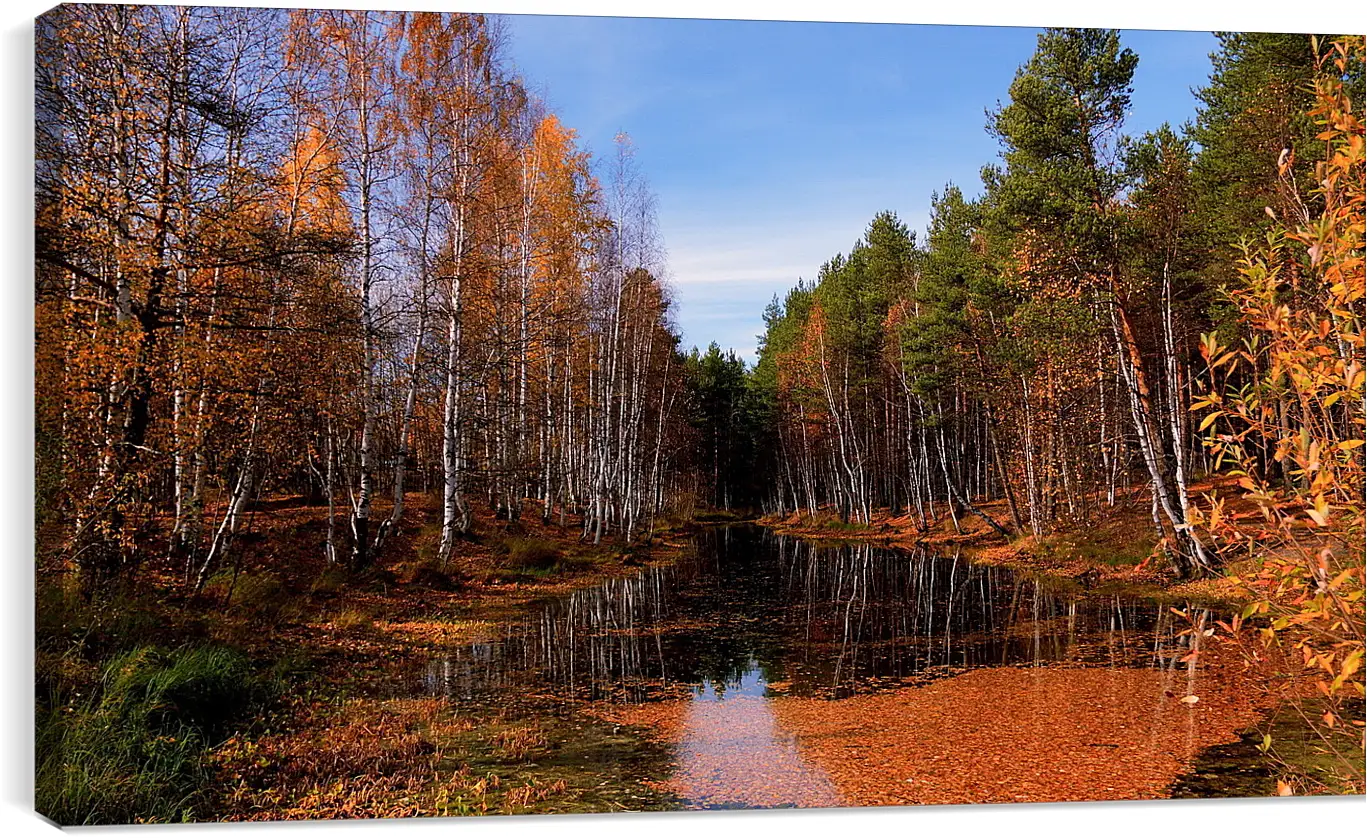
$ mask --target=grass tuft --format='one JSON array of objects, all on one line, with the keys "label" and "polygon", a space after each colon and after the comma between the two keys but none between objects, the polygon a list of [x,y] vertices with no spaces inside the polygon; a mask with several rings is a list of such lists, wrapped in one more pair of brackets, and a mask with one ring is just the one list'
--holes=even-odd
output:
[{"label": "grass tuft", "polygon": [[283,579],[273,572],[222,571],[209,579],[205,586],[205,592],[217,598],[227,606],[269,620],[282,616],[290,604],[290,596]]},{"label": "grass tuft", "polygon": [[563,555],[558,545],[551,541],[537,538],[515,537],[504,540],[508,554],[507,565],[515,570],[534,571],[548,571],[553,569],[561,562]]},{"label": "grass tuft", "polygon": [[332,622],[335,627],[342,630],[350,630],[371,628],[374,624],[374,620],[371,614],[360,608],[348,608],[336,616]]},{"label": "grass tuft", "polygon": [[91,687],[53,688],[49,701],[39,708],[36,731],[38,762],[36,773],[35,803],[37,810],[63,825],[107,823],[192,821],[209,778],[204,757],[207,748],[219,742],[235,721],[271,696],[271,685],[255,676],[247,659],[235,650],[219,647],[190,647],[168,653],[153,647],[141,647],[117,655],[105,665],[101,679]]},{"label": "grass tuft", "polygon": [[412,569],[408,582],[413,585],[440,591],[451,591],[459,587],[459,580],[452,574],[443,569],[439,562],[435,560],[427,560],[419,563]]},{"label": "grass tuft", "polygon": [[311,585],[310,592],[316,596],[327,598],[337,595],[346,585],[349,579],[349,574],[345,567],[339,564],[329,564],[318,576]]}]

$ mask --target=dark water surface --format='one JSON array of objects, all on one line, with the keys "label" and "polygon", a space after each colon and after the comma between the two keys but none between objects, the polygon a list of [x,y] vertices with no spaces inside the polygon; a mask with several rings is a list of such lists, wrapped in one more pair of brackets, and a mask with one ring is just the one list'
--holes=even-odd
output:
[{"label": "dark water surface", "polygon": [[457,649],[429,664],[424,679],[430,692],[468,699],[510,690],[535,690],[588,699],[636,702],[692,691],[758,690],[760,684],[781,685],[785,694],[834,698],[910,684],[976,667],[1057,662],[1104,666],[1165,666],[1184,653],[1168,606],[1119,596],[1083,597],[1076,586],[951,557],[849,544],[821,545],[745,525],[704,530],[695,540],[696,550],[670,566],[645,568],[635,577],[615,580],[548,602],[523,622],[506,626],[500,639]]},{"label": "dark water surface", "polygon": [[[956,557],[843,544],[820,545],[748,525],[708,529],[696,537],[693,550],[673,565],[647,568],[633,577],[610,581],[545,603],[524,621],[506,626],[496,641],[460,647],[428,664],[423,678],[426,691],[460,700],[519,702],[535,695],[623,703],[686,698],[685,734],[675,750],[677,764],[725,776],[727,788],[755,784],[750,804],[696,794],[682,801],[696,809],[742,805],[841,805],[825,772],[800,758],[793,738],[781,729],[768,702],[775,694],[833,699],[916,684],[981,667],[1066,663],[1073,666],[1174,668],[1187,650],[1183,626],[1166,604],[1087,592],[1067,580],[1045,579]],[[764,776],[746,779],[755,766],[765,766]]]}]

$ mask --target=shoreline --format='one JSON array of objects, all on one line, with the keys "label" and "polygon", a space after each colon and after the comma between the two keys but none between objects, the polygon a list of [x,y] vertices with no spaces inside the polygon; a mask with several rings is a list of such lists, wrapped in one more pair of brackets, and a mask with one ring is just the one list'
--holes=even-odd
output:
[{"label": "shoreline", "polygon": [[[600,546],[580,541],[577,521],[543,523],[534,512],[513,523],[480,511],[472,537],[461,542],[448,568],[431,561],[438,532],[435,502],[414,492],[404,499],[407,511],[378,565],[356,573],[325,563],[320,552],[326,509],[298,498],[273,498],[261,503],[241,541],[240,564],[216,573],[199,595],[187,595],[174,566],[145,567],[135,588],[86,600],[73,584],[51,583],[39,590],[38,665],[39,714],[56,725],[47,755],[65,765],[64,750],[83,747],[78,736],[106,727],[105,707],[80,700],[95,694],[127,655],[154,676],[201,652],[225,655],[236,663],[234,679],[252,682],[254,699],[230,690],[218,701],[224,738],[200,743],[171,774],[149,777],[156,805],[175,805],[195,819],[219,821],[615,810],[626,801],[659,808],[659,794],[637,783],[568,769],[544,771],[528,761],[555,739],[575,750],[632,747],[608,726],[585,737],[563,725],[470,708],[395,685],[410,683],[416,668],[446,647],[496,636],[500,627],[546,599],[677,560],[698,525],[686,521],[658,527],[649,545],[606,538]],[[161,733],[130,731],[127,748],[149,748]],[[388,514],[388,504],[376,503],[375,518]],[[647,747],[639,758],[659,759]]]},{"label": "shoreline", "polygon": [[[772,519],[708,513],[660,528],[650,545],[584,544],[575,525],[543,524],[536,515],[511,523],[481,516],[475,536],[461,545],[458,561],[443,572],[428,561],[434,534],[427,499],[412,497],[408,521],[392,540],[384,563],[359,575],[337,574],[315,560],[290,564],[293,574],[272,588],[265,568],[279,565],[277,553],[301,548],[315,536],[317,508],[280,504],[260,535],[272,552],[238,569],[227,589],[212,583],[204,597],[159,601],[156,608],[171,617],[161,634],[175,636],[187,627],[182,620],[216,601],[219,613],[201,613],[195,641],[238,647],[278,681],[279,695],[258,719],[204,752],[213,774],[197,817],[226,820],[608,811],[678,807],[667,786],[639,778],[657,775],[670,758],[664,742],[603,720],[575,699],[531,698],[529,707],[493,709],[395,687],[412,681],[415,668],[444,649],[493,637],[542,601],[675,561],[685,553],[688,537],[707,526],[745,524],[812,541],[853,541],[902,550],[961,550],[970,559],[1077,583],[1083,596],[1122,593],[1161,600],[1201,592],[1217,579],[1184,583],[1152,567],[1125,541],[1144,525],[1136,507],[1118,510],[1111,530],[1088,529],[1097,538],[1077,546],[1065,530],[1045,542],[1000,539],[979,521],[956,534],[945,521],[921,534],[908,519],[879,513],[871,526],[830,525],[831,517]],[[1131,562],[1109,563],[1098,559],[1097,548],[1130,548]],[[632,775],[630,767],[643,761],[655,767]],[[361,789],[345,778],[368,776]]]},{"label": "shoreline", "polygon": [[[975,515],[961,515],[957,530],[950,516],[943,514],[922,529],[912,515],[878,508],[868,524],[844,522],[830,509],[819,510],[815,515],[802,511],[761,517],[754,522],[777,533],[818,541],[863,543],[890,549],[959,554],[977,563],[1008,567],[1016,571],[1042,575],[1078,585],[1084,592],[1123,593],[1157,599],[1184,599],[1232,607],[1247,603],[1246,596],[1228,574],[1197,579],[1180,579],[1165,563],[1165,559],[1156,551],[1157,541],[1148,504],[1129,498],[1118,498],[1114,507],[1095,506],[1092,515],[1068,525],[1059,526],[1037,538],[1028,532],[1005,539]],[[974,504],[999,522],[1010,520],[1005,500],[978,501]],[[1193,494],[1223,490],[1223,482],[1209,482],[1193,487]]]}]

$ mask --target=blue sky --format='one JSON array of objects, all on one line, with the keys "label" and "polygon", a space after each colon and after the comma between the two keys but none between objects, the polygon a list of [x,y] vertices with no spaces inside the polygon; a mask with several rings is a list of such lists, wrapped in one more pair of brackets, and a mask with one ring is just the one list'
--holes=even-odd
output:
[{"label": "blue sky", "polygon": [[[1004,98],[1016,68],[1033,53],[1038,29],[1001,27],[537,16],[507,15],[510,55],[518,70],[596,155],[606,156],[619,129],[633,135],[639,161],[658,197],[660,223],[685,346],[716,342],[752,360],[764,306],[833,255],[850,249],[876,211],[892,209],[916,231],[926,225],[931,194],[951,181],[977,195],[981,166],[996,159],[997,145],[985,130],[985,111]],[[1190,89],[1205,84],[1216,39],[1208,32],[1124,31],[1122,41],[1140,55],[1129,133],[1190,119],[1196,106]]]}]

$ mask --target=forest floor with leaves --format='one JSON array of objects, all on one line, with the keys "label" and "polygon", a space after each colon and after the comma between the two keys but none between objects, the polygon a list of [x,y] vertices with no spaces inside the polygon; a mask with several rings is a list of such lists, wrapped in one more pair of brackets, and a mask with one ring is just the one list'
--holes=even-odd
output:
[{"label": "forest floor with leaves", "polygon": [[[665,528],[648,545],[607,539],[598,546],[581,540],[578,517],[543,522],[534,509],[514,523],[483,513],[446,568],[432,560],[438,535],[436,505],[416,494],[408,500],[411,525],[391,539],[380,566],[354,577],[320,565],[285,583],[298,590],[308,582],[305,611],[282,618],[269,635],[267,656],[304,655],[309,674],[307,692],[291,696],[281,731],[230,741],[215,752],[222,808],[215,815],[236,820],[635,810],[670,807],[673,798],[638,782],[651,773],[640,765],[663,760],[661,749],[572,711],[552,699],[528,697],[525,706],[460,703],[412,696],[402,687],[430,660],[455,646],[497,637],[500,625],[525,615],[535,603],[679,557],[689,527]],[[299,536],[317,528],[317,509],[302,508],[296,524],[283,514],[276,525]]]},{"label": "forest floor with leaves", "polygon": [[[687,701],[653,703],[631,718],[550,696],[529,695],[499,706],[432,698],[418,685],[423,667],[452,647],[492,638],[543,600],[680,557],[695,523],[663,528],[649,546],[581,543],[578,520],[542,522],[536,513],[510,523],[483,513],[447,568],[432,561],[438,532],[436,503],[413,493],[404,526],[392,535],[377,566],[356,574],[326,563],[321,552],[327,509],[293,497],[261,502],[238,543],[240,562],[212,576],[201,594],[188,596],[178,567],[145,567],[136,590],[87,601],[69,589],[39,589],[38,689],[58,697],[96,693],[118,655],[134,648],[226,648],[243,652],[258,676],[274,684],[273,698],[252,706],[203,752],[201,785],[179,812],[199,819],[256,820],[506,813],[590,812],[676,808],[686,799],[727,797],[716,770],[700,780],[679,766],[669,715],[684,712]],[[1236,740],[1265,711],[1236,689],[1211,687],[1195,707],[1155,685],[1160,673],[1033,672],[1009,667],[884,694],[830,702],[776,694],[775,717],[796,742],[788,763],[821,766],[826,784],[801,799],[813,805],[1160,797],[1203,748]],[[1145,505],[1132,501],[1083,527],[1042,540],[1006,543],[969,518],[919,534],[909,520],[881,516],[867,529],[803,520],[767,523],[779,531],[814,539],[861,539],[892,547],[962,550],[976,558],[1075,580],[1097,595],[1116,587],[1146,595],[1184,596],[1186,590],[1148,559],[1154,542]],[[1023,717],[1041,720],[1031,759],[1004,758],[1002,748],[1019,749],[1006,727]],[[978,718],[977,708],[1001,701],[999,688],[1021,707],[995,721]],[[1169,718],[1181,739],[1135,737],[1154,718]],[[1068,775],[1047,771],[1047,756],[1074,752]],[[1225,594],[1215,583],[1187,583],[1213,599]],[[1138,678],[1143,683],[1091,684],[1087,678]],[[972,718],[971,733],[943,734]],[[1133,759],[1114,761],[1115,751],[1129,748]]]},{"label": "forest floor with leaves", "polygon": [[[497,520],[488,512],[478,513],[471,535],[457,542],[451,562],[442,567],[434,558],[439,533],[437,503],[415,493],[406,500],[408,524],[391,537],[377,566],[358,573],[327,565],[321,558],[321,517],[316,506],[283,506],[258,537],[263,546],[255,561],[242,569],[236,585],[230,572],[220,572],[205,589],[232,611],[235,601],[242,611],[274,610],[277,620],[267,636],[256,638],[283,653],[304,648],[316,662],[340,665],[328,670],[354,681],[357,660],[392,671],[457,643],[477,642],[494,635],[499,624],[522,615],[534,603],[612,578],[634,575],[645,565],[673,561],[686,546],[687,527],[660,530],[650,544],[624,544],[610,537],[597,546],[581,540],[578,517],[544,522],[531,510],[519,521]],[[377,504],[376,517],[388,512]]]},{"label": "forest floor with leaves", "polygon": [[[405,524],[391,535],[378,564],[357,574],[324,561],[325,507],[291,496],[258,503],[237,542],[239,562],[212,575],[201,594],[188,595],[181,571],[168,563],[143,568],[135,585],[88,599],[74,585],[48,584],[38,592],[37,693],[77,713],[76,696],[99,694],[111,661],[129,649],[223,648],[244,654],[259,677],[272,683],[274,698],[242,712],[233,734],[207,751],[208,783],[176,811],[201,819],[248,820],[646,809],[671,805],[671,798],[638,783],[639,762],[661,759],[660,749],[555,706],[519,707],[462,706],[422,696],[414,685],[426,663],[447,649],[497,635],[499,625],[526,614],[533,603],[679,557],[691,524],[660,529],[649,545],[581,542],[579,519],[542,521],[535,510],[514,523],[482,513],[445,568],[433,559],[439,531],[437,503],[415,492],[406,498]],[[376,519],[390,511],[377,503]]]},{"label": "forest floor with leaves", "polygon": [[[1181,581],[1157,549],[1158,540],[1146,487],[1136,485],[1131,492],[1118,491],[1114,505],[1107,504],[1104,498],[1087,498],[1088,505],[1067,522],[1038,537],[1028,532],[1005,538],[973,512],[958,509],[956,521],[941,503],[938,516],[923,528],[914,513],[875,509],[870,523],[844,522],[834,510],[823,509],[814,516],[804,512],[762,518],[757,522],[780,533],[820,541],[854,541],[893,548],[962,554],[972,560],[1077,581],[1081,587],[1099,592],[1218,603],[1238,602],[1242,595],[1236,583],[1228,577]],[[1190,488],[1196,503],[1206,503],[1211,496],[1223,499],[1231,519],[1252,521],[1261,517],[1255,505],[1244,501],[1227,478],[1200,481]],[[1011,528],[1010,508],[1004,499],[975,502],[976,507],[1003,527]]]}]

